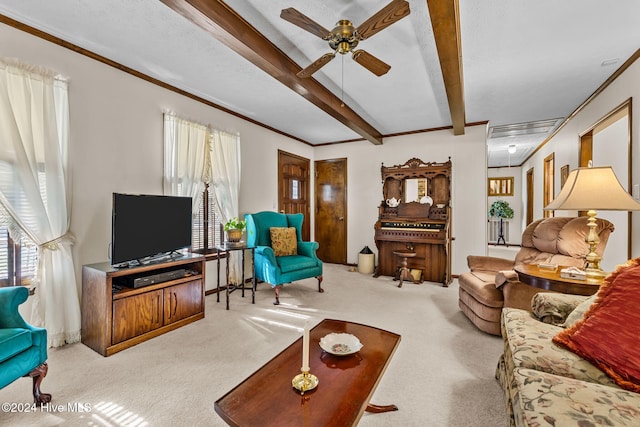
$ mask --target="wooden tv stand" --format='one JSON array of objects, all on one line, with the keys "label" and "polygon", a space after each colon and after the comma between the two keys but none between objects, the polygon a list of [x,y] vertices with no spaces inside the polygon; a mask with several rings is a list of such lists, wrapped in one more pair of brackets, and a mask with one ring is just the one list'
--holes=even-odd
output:
[{"label": "wooden tv stand", "polygon": [[[189,254],[174,260],[133,267],[115,268],[107,262],[82,266],[82,343],[104,356],[108,356],[179,327],[204,318],[205,257],[201,255]],[[137,288],[122,286],[120,284],[135,277],[146,276],[181,269],[187,270],[186,276]]]}]

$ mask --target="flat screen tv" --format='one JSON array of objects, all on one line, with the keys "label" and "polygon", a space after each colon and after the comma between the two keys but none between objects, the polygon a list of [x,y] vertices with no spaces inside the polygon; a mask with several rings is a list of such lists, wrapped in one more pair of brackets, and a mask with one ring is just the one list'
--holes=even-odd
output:
[{"label": "flat screen tv", "polygon": [[112,218],[111,265],[129,264],[138,263],[143,264],[146,259],[175,251],[191,246],[192,230],[192,199],[188,197],[148,195],[137,195],[117,193],[113,193]]}]

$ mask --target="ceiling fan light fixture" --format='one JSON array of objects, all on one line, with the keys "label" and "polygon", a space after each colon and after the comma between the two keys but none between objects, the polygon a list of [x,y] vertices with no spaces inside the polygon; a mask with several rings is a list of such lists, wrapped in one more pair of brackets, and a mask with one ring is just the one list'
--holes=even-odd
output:
[{"label": "ceiling fan light fixture", "polygon": [[341,54],[345,54],[351,51],[354,46],[358,43],[352,44],[347,41],[344,41],[339,43],[337,48],[336,51]]},{"label": "ceiling fan light fixture", "polygon": [[517,148],[515,144],[510,144],[508,147],[508,152],[509,154],[513,154],[517,152],[516,151]]}]

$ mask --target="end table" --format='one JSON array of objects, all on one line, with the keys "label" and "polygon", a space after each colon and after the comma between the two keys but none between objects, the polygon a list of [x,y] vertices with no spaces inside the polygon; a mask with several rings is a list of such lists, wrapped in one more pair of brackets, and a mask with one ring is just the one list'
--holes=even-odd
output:
[{"label": "end table", "polygon": [[[245,251],[250,249],[251,253],[252,287],[251,285],[252,297],[252,304],[255,304],[256,277],[255,272],[255,247],[248,246],[243,241],[237,244],[226,242],[223,245],[214,246],[217,254],[217,302],[220,302],[220,263],[221,255],[223,252],[226,259],[226,309],[229,310],[229,294],[238,289],[242,289],[242,297],[244,297],[245,287]],[[241,268],[241,285],[229,284],[229,254],[233,251],[241,251],[242,255]]]},{"label": "end table", "polygon": [[595,294],[603,283],[602,279],[597,280],[593,279],[580,280],[560,277],[560,271],[564,266],[558,266],[556,270],[547,270],[539,268],[537,265],[529,264],[522,264],[514,267],[514,269],[518,274],[519,280],[528,285],[545,290],[557,292],[588,296]]}]

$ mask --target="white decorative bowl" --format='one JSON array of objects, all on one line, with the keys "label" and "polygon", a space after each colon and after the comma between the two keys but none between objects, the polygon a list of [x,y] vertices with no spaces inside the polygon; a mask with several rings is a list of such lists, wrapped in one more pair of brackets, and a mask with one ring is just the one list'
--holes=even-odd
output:
[{"label": "white decorative bowl", "polygon": [[429,196],[424,196],[420,198],[419,203],[422,204],[426,204],[433,205],[433,199]]},{"label": "white decorative bowl", "polygon": [[351,334],[343,333],[331,333],[321,338],[319,343],[321,348],[328,353],[335,355],[349,355],[358,352],[363,346],[357,337]]}]

